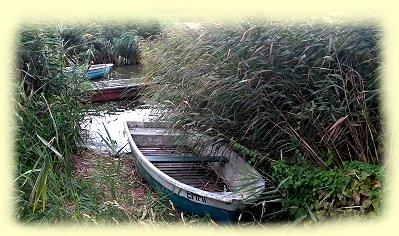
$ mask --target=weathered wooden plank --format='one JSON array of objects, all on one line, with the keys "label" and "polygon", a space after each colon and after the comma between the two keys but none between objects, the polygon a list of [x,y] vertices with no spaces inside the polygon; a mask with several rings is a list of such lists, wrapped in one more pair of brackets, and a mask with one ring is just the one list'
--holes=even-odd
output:
[{"label": "weathered wooden plank", "polygon": [[136,80],[128,79],[119,79],[117,80],[95,81],[92,82],[92,86],[91,86],[93,90],[104,90],[120,88],[141,88],[145,86],[145,84],[141,83],[137,83],[137,78]]},{"label": "weathered wooden plank", "polygon": [[159,162],[163,163],[176,162],[186,162],[184,163],[191,162],[226,162],[229,160],[225,157],[221,156],[146,156],[147,159],[151,162]]},{"label": "weathered wooden plank", "polygon": [[146,135],[146,136],[150,135],[153,136],[158,135],[156,136],[163,135],[180,135],[176,132],[173,132],[166,128],[130,128],[129,130],[132,136],[141,136]]}]

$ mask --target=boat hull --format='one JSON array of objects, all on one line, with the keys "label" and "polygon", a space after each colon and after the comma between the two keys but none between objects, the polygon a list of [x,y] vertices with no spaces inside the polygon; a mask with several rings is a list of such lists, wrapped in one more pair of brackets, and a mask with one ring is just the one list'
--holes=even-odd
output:
[{"label": "boat hull", "polygon": [[[191,214],[197,215],[202,217],[207,215],[216,221],[229,222],[237,220],[242,211],[248,207],[248,199],[253,197],[257,198],[264,189],[265,183],[263,179],[257,171],[247,165],[244,160],[226,146],[220,147],[212,147],[209,152],[201,155],[210,156],[222,156],[229,160],[225,163],[218,162],[213,163],[211,169],[215,166],[225,171],[224,176],[230,179],[229,185],[235,185],[235,190],[208,191],[200,188],[193,185],[185,184],[183,180],[178,180],[170,176],[157,167],[150,160],[152,155],[144,155],[140,150],[138,146],[143,147],[149,144],[157,146],[167,143],[172,139],[176,141],[177,134],[171,133],[167,135],[155,128],[151,131],[155,137],[150,138],[147,130],[143,133],[131,131],[127,122],[124,123],[125,130],[128,134],[129,143],[131,150],[133,159],[142,177],[153,187],[162,193],[172,201],[176,208]],[[239,180],[244,181],[249,176],[254,176],[255,182],[251,185],[256,191],[251,190],[250,192],[238,190],[240,182]],[[228,167],[235,167],[231,172],[227,172]],[[133,134],[139,143],[137,145],[132,136]],[[189,140],[187,145],[191,146]],[[178,165],[172,163],[171,166]]]},{"label": "boat hull", "polygon": [[111,69],[113,65],[114,64],[97,64],[95,65],[91,65],[89,69],[85,75],[86,78],[91,79],[98,79],[107,76]]},{"label": "boat hull", "polygon": [[198,203],[189,200],[189,197],[195,198],[195,196],[190,196],[186,191],[186,197],[181,196],[171,191],[155,179],[147,172],[143,168],[139,163],[137,166],[139,172],[149,185],[155,189],[160,192],[166,197],[171,200],[174,205],[174,207],[187,213],[201,217],[210,216],[214,220],[220,222],[231,222],[236,221],[241,213],[241,211],[237,210],[233,211]]},{"label": "boat hull", "polygon": [[92,94],[90,97],[90,101],[93,102],[100,102],[117,101],[122,100],[135,99],[139,97],[140,95],[140,89],[138,88],[132,87],[128,87],[126,88],[121,88],[111,89],[101,90]]},{"label": "boat hull", "polygon": [[91,102],[103,102],[125,100],[132,99],[136,99],[140,97],[141,93],[146,86],[145,84],[141,83],[137,83],[131,80],[127,79],[118,79],[120,80],[92,81],[92,88],[88,91],[90,92],[90,96],[88,100]]}]

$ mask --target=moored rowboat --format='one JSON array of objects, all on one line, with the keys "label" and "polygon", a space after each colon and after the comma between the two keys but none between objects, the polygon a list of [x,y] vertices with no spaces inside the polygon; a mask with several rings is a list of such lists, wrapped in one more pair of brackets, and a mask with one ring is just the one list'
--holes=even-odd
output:
[{"label": "moored rowboat", "polygon": [[105,77],[110,71],[113,65],[114,64],[109,63],[107,64],[96,64],[90,65],[89,69],[85,75],[86,78],[91,79],[96,79]]},{"label": "moored rowboat", "polygon": [[140,173],[149,184],[170,199],[176,207],[188,213],[197,215],[202,217],[208,215],[213,219],[219,221],[233,221],[237,219],[242,211],[249,206],[249,203],[258,200],[265,187],[265,183],[262,177],[254,168],[250,166],[236,153],[226,145],[219,143],[212,143],[208,136],[196,134],[182,134],[177,131],[171,131],[162,123],[128,121],[124,123],[130,145],[132,156]]},{"label": "moored rowboat", "polygon": [[92,88],[88,90],[91,92],[90,99],[91,102],[103,102],[123,100],[131,99],[135,99],[139,97],[141,92],[146,86],[144,83],[138,83],[132,82],[128,79],[121,79],[119,80],[112,80],[92,82]]}]

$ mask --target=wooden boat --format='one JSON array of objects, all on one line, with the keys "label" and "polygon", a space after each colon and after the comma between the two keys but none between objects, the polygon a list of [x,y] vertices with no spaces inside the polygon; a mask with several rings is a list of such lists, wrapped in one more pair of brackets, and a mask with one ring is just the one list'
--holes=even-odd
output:
[{"label": "wooden boat", "polygon": [[131,150],[132,156],[140,173],[149,184],[170,199],[177,209],[202,217],[208,215],[216,221],[233,221],[237,219],[242,211],[259,198],[265,187],[265,183],[262,177],[254,168],[249,166],[240,156],[224,144],[211,142],[209,137],[197,134],[183,134],[176,131],[171,131],[162,123],[128,121],[124,123]]},{"label": "wooden boat", "polygon": [[90,98],[90,102],[101,102],[114,101],[131,99],[135,99],[139,97],[141,92],[146,86],[142,83],[136,83],[133,81],[126,79],[122,79],[118,80],[114,80],[102,81],[92,82],[92,87],[90,90],[91,93]]},{"label": "wooden boat", "polygon": [[89,68],[85,75],[86,78],[91,79],[96,79],[105,77],[110,71],[113,65],[114,64],[109,63],[107,64],[91,64]]}]

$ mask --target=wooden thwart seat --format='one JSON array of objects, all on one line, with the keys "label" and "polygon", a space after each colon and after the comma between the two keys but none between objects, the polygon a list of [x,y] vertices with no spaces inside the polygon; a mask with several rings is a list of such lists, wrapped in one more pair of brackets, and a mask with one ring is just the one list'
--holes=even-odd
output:
[{"label": "wooden thwart seat", "polygon": [[174,132],[166,128],[130,128],[129,130],[132,136],[136,137],[139,136],[176,136],[181,134],[177,132]]},{"label": "wooden thwart seat", "polygon": [[224,163],[228,161],[229,160],[225,157],[221,156],[146,156],[146,157],[150,162],[155,163],[168,163],[175,162],[186,163],[205,162],[220,162]]}]

